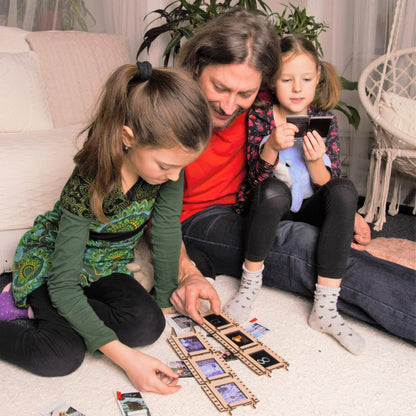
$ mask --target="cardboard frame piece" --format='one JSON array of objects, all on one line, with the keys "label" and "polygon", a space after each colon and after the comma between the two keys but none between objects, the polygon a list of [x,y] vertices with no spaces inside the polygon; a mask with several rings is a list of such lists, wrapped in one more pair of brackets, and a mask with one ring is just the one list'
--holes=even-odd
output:
[{"label": "cardboard frame piece", "polygon": [[254,409],[259,400],[236,375],[223,358],[216,353],[214,348],[204,336],[201,332],[196,332],[193,326],[189,332],[177,334],[173,328],[168,341],[177,354],[184,363],[210,399],[220,412],[227,412],[230,416],[232,410],[241,405],[251,405]]},{"label": "cardboard frame piece", "polygon": [[243,328],[235,321],[224,313],[218,315],[211,313],[203,315],[204,322],[201,326],[205,331],[211,335],[220,343],[234,354],[238,358],[251,369],[259,375],[266,375],[270,377],[271,371],[275,369],[282,368],[288,370],[289,363],[260,341],[248,331]]}]

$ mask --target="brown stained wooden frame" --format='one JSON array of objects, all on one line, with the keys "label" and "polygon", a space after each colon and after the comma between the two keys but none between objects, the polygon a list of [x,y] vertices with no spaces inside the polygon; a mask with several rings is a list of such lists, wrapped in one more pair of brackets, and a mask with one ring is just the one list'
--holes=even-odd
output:
[{"label": "brown stained wooden frame", "polygon": [[[220,412],[227,412],[230,416],[232,410],[241,405],[250,405],[254,408],[256,404],[259,400],[236,375],[223,358],[216,353],[215,349],[203,335],[191,327],[191,331],[186,333],[177,334],[173,328],[168,341],[177,354],[183,361],[209,398]],[[213,361],[222,373],[211,376],[207,376],[204,372],[199,363],[208,360]],[[189,351],[184,345],[184,341],[188,338],[197,341],[203,348],[197,351]],[[241,394],[241,397],[229,399],[226,395],[221,393],[221,390],[227,391],[226,387],[232,387],[232,391]]]},{"label": "brown stained wooden frame", "polygon": [[[228,349],[244,363],[257,374],[270,376],[271,370],[279,368],[288,369],[289,363],[256,338],[249,332],[243,328],[235,321],[224,313],[217,315],[209,313],[203,316],[204,322],[201,327],[215,338],[219,342]],[[240,335],[244,341],[241,346],[234,339]],[[258,357],[263,350],[264,354],[263,357]]]}]

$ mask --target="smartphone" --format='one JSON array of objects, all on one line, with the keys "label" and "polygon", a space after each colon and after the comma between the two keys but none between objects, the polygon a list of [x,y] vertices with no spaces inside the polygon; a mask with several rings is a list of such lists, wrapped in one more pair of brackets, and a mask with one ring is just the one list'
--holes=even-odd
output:
[{"label": "smartphone", "polygon": [[294,124],[298,127],[299,131],[295,134],[295,139],[298,138],[303,138],[306,134],[308,130],[309,122],[309,116],[307,115],[290,115],[286,117],[286,122]]},{"label": "smartphone", "polygon": [[308,131],[316,130],[325,141],[328,134],[330,125],[331,123],[332,117],[328,116],[316,116],[310,117],[306,115],[290,115],[286,117],[286,121],[290,123],[294,124],[298,127],[299,131],[295,135],[295,139],[303,138],[304,134],[305,136]]},{"label": "smartphone", "polygon": [[332,118],[333,117],[327,116],[314,116],[316,117],[311,117],[309,121],[309,131],[316,130],[320,135],[325,140],[328,134]]}]

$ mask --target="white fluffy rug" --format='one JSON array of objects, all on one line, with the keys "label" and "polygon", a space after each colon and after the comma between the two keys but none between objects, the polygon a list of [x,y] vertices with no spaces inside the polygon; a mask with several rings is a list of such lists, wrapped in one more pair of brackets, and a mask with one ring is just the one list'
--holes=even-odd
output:
[{"label": "white fluffy rug", "polygon": [[[309,300],[271,288],[262,288],[251,315],[272,330],[259,339],[290,363],[289,370],[273,370],[271,378],[256,375],[238,360],[229,363],[240,378],[259,399],[256,409],[246,406],[238,407],[231,413],[235,416],[412,416],[416,414],[416,349],[407,343],[367,325],[346,317],[347,321],[366,339],[366,351],[360,356],[351,355],[329,336],[313,331],[306,323],[311,304]],[[93,358],[88,354],[83,364],[74,374],[60,378],[44,378],[33,375],[0,361],[0,415],[15,416],[35,416],[57,400],[63,400],[89,416],[116,416],[121,414],[113,395],[114,390],[130,389],[131,385],[125,375],[106,358]],[[149,393],[142,394],[153,416],[178,416],[215,415],[220,414],[194,379],[184,379],[180,392],[166,396]],[[169,327],[154,345],[141,349],[165,362],[175,357],[175,353],[165,339],[171,334]],[[219,276],[215,285],[223,301],[227,301],[237,287],[238,280],[225,276]]]}]

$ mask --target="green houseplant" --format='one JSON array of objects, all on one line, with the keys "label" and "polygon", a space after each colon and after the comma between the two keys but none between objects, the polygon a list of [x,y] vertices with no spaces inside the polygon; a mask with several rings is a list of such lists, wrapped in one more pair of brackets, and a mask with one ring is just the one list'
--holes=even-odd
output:
[{"label": "green houseplant", "polygon": [[[148,27],[157,20],[161,20],[162,24],[151,28],[146,31],[137,52],[137,57],[145,50],[149,50],[153,42],[161,35],[169,34],[170,38],[163,52],[164,63],[166,67],[179,51],[182,40],[191,38],[196,30],[214,17],[225,12],[229,9],[235,7],[241,7],[264,16],[269,20],[279,35],[297,33],[301,34],[313,42],[320,56],[324,55],[318,39],[319,35],[330,27],[323,22],[317,22],[313,16],[308,16],[305,9],[300,8],[290,3],[285,6],[281,14],[272,11],[264,0],[222,0],[196,0],[192,1],[182,0],[175,0],[164,8],[151,11],[146,17],[152,14],[157,16],[149,23]],[[360,122],[360,116],[357,110],[341,100],[335,108],[340,111],[346,116],[350,124],[357,129]],[[344,89],[352,90],[357,88],[358,84],[341,77],[341,82]]]}]

